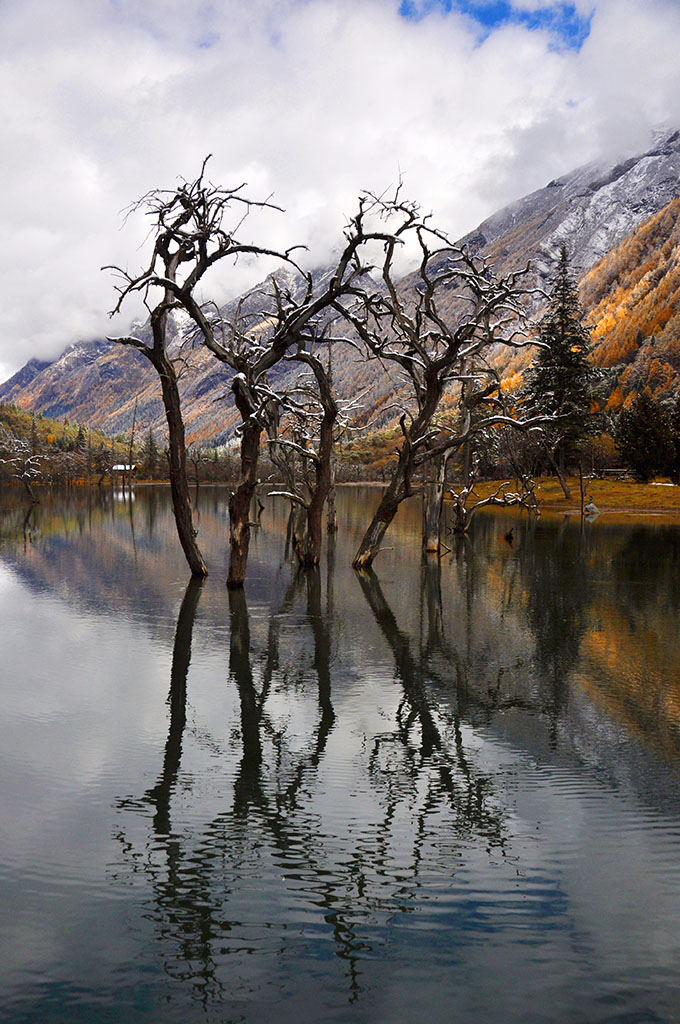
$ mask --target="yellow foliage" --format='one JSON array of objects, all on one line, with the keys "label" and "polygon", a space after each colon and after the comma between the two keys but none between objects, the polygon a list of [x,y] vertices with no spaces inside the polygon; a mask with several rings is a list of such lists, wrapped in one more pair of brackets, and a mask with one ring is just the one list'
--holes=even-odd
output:
[{"label": "yellow foliage", "polygon": [[[629,405],[644,387],[657,396],[666,393],[674,386],[680,367],[680,199],[673,201],[639,228],[586,275],[580,286],[581,298],[588,312],[587,323],[591,326],[594,345],[593,361],[604,369],[629,364],[620,376],[607,404],[607,408],[616,410]],[[635,366],[635,373],[628,372]]]}]

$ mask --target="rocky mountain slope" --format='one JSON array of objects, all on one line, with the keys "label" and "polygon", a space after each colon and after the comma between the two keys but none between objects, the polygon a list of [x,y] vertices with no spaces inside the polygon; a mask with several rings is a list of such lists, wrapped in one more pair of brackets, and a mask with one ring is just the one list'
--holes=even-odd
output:
[{"label": "rocky mountain slope", "polygon": [[676,387],[680,370],[680,199],[676,199],[648,220],[605,256],[581,281],[580,291],[592,330],[595,362],[614,373],[608,408],[616,410],[646,388],[655,398],[665,398]]},{"label": "rocky mountain slope", "polygon": [[580,277],[637,227],[680,195],[680,131],[658,135],[654,146],[649,151],[610,168],[592,165],[573,171],[493,215],[462,240],[474,251],[486,253],[500,271],[519,269],[530,259],[535,263],[539,277],[544,280],[550,277],[562,242],[568,247],[574,276]]},{"label": "rocky mountain slope", "polygon": [[[660,135],[651,150],[610,168],[595,164],[572,172],[498,212],[462,240],[473,251],[487,255],[500,272],[518,269],[532,259],[539,284],[550,278],[561,242],[565,242],[572,256],[572,268],[578,277],[589,271],[629,235],[680,196],[680,131]],[[48,365],[32,360],[0,388],[0,401],[47,415],[86,422],[115,435],[130,428],[136,398],[139,430],[151,427],[163,434],[164,418],[156,376],[140,354],[101,340],[74,344],[59,359]],[[187,362],[181,385],[189,440],[224,441],[232,432],[236,420],[229,399],[229,372],[204,350],[185,347],[182,352]],[[340,394],[351,397],[364,387],[371,389],[366,400],[369,413],[383,406],[395,384],[374,365],[367,366],[349,348],[338,360],[334,373]],[[174,345],[178,350],[187,339],[187,322],[178,317],[174,324]],[[585,301],[599,307],[604,300],[599,290],[583,284]],[[662,219],[652,230],[660,237],[669,229],[670,220]],[[616,273],[597,279],[609,281],[608,289],[616,288]],[[520,368],[517,361],[509,367],[510,374]]]}]

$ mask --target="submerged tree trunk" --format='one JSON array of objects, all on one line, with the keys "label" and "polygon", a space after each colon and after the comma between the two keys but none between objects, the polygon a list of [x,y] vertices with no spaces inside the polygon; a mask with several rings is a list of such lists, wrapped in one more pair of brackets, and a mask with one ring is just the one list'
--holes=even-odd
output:
[{"label": "submerged tree trunk", "polygon": [[179,539],[193,576],[202,577],[208,576],[208,571],[196,539],[186,468],[185,434],[176,375],[172,363],[164,354],[156,355],[153,361],[161,381],[163,399],[168,427],[169,446],[168,451],[169,474],[174,515]]},{"label": "submerged tree trunk", "polygon": [[457,494],[453,494],[453,524],[452,529],[454,534],[458,535],[462,535],[466,533],[468,529],[470,521],[470,513],[466,506],[466,499],[467,495]]},{"label": "submerged tree trunk", "polygon": [[291,530],[292,548],[296,558],[300,561],[299,548],[305,535],[307,510],[305,506],[293,501],[291,504],[291,511],[290,516]]},{"label": "submerged tree trunk", "polygon": [[252,500],[256,490],[260,439],[262,428],[251,420],[245,423],[241,441],[241,479],[229,502],[230,528],[230,557],[227,581],[227,587],[234,589],[244,586],[250,539],[250,513]]},{"label": "submerged tree trunk", "polygon": [[446,460],[444,456],[439,456],[432,462],[432,477],[424,487],[423,496],[423,517],[422,530],[423,550],[427,553],[436,553],[440,550],[441,518],[443,505],[445,486]]},{"label": "submerged tree trunk", "polygon": [[322,536],[322,515],[324,499],[320,499],[319,494],[315,490],[308,507],[303,531],[299,537],[296,547],[297,556],[301,566],[310,567],[318,565],[320,560]]},{"label": "submerged tree trunk", "polygon": [[290,557],[291,549],[295,544],[294,526],[295,522],[295,505],[291,502],[286,529],[286,537],[284,549],[284,558],[286,561]]},{"label": "submerged tree trunk", "polygon": [[32,504],[36,504],[39,503],[39,498],[35,494],[32,488],[29,480],[27,476],[23,476],[22,481],[25,490]]},{"label": "submerged tree trunk", "polygon": [[336,501],[335,463],[333,458],[331,458],[330,468],[331,480],[327,500],[327,533],[332,534],[337,533],[338,527]]},{"label": "submerged tree trunk", "polygon": [[333,441],[333,427],[338,414],[334,402],[332,410],[326,407],[320,429],[320,440],[315,467],[315,479],[307,509],[305,532],[297,545],[297,553],[301,566],[308,567],[318,565],[320,560],[322,539],[322,520],[323,510],[331,485],[331,461]]},{"label": "submerged tree trunk", "polygon": [[379,550],[386,531],[397,513],[400,503],[411,492],[408,480],[409,458],[409,453],[401,451],[397,467],[358,549],[352,564],[357,569],[367,568],[371,566]]},{"label": "submerged tree trunk", "polygon": [[370,567],[380,548],[384,535],[395,516],[402,501],[413,494],[411,483],[411,476],[415,466],[416,448],[426,433],[439,404],[444,389],[444,377],[440,370],[432,364],[425,374],[426,396],[415,419],[409,428],[406,427],[406,414],[401,418],[400,423],[404,438],[398,457],[398,461],[388,488],[385,492],[371,523],[363,538],[352,564],[356,568],[365,568]]}]

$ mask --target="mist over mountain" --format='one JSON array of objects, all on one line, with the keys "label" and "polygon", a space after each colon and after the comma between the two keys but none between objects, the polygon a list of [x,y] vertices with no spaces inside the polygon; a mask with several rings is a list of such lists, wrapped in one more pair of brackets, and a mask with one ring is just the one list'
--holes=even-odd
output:
[{"label": "mist over mountain", "polygon": [[532,259],[544,280],[551,275],[561,244],[568,246],[573,274],[579,278],[600,260],[629,233],[680,194],[680,131],[671,131],[658,135],[651,150],[613,166],[593,164],[578,169],[550,182],[543,188],[498,211],[461,240],[472,250],[487,255],[500,272],[517,269]]},{"label": "mist over mountain", "polygon": [[[532,261],[538,284],[545,284],[551,277],[561,243],[568,247],[574,275],[580,279],[609,256],[611,265],[619,265],[610,254],[634,233],[680,196],[680,131],[660,133],[651,149],[614,166],[591,165],[574,170],[497,212],[461,240],[472,252],[487,256],[500,274],[519,269]],[[32,360],[0,387],[0,401],[48,416],[87,423],[114,435],[130,429],[136,402],[136,422],[140,432],[151,427],[161,435],[165,430],[165,419],[156,374],[140,353],[100,339],[74,343],[52,364]],[[230,400],[231,371],[202,348],[189,346],[187,317],[174,316],[171,348],[186,360],[180,384],[189,441],[217,443],[231,436],[237,419]],[[376,364],[363,362],[348,346],[338,355],[334,368],[335,384],[341,396],[350,397],[367,388],[365,401],[368,412],[378,409],[396,385]],[[583,290],[587,309],[606,308],[611,320],[618,273],[610,273]],[[669,219],[663,219],[653,227],[656,262],[671,259],[663,234],[666,229],[674,236]],[[664,292],[666,322],[675,318],[678,296]],[[606,330],[595,327],[596,344],[613,348]],[[635,248],[629,248],[622,261],[634,259]],[[627,357],[630,363],[636,358],[629,344]],[[638,345],[646,338],[643,332],[636,336]],[[408,276],[401,287],[408,287]],[[674,370],[674,359],[667,363]]]}]

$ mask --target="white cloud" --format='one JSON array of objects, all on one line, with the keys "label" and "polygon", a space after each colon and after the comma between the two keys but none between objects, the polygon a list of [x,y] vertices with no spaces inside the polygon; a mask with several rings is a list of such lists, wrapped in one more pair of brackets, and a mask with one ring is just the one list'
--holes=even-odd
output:
[{"label": "white cloud", "polygon": [[[211,178],[226,184],[247,181],[250,194],[260,198],[272,192],[288,212],[248,225],[276,245],[306,242],[316,263],[326,258],[361,188],[382,190],[403,174],[407,194],[420,200],[454,236],[465,232],[498,207],[598,153],[644,147],[650,126],[659,121],[680,122],[680,10],[672,0],[581,0],[579,10],[595,8],[591,33],[580,51],[556,51],[550,34],[510,25],[494,31],[481,45],[469,19],[437,10],[416,22],[399,17],[397,0],[225,0],[221,4],[188,0],[110,0],[6,0],[0,8],[0,88],[3,94],[0,215],[4,244],[1,257],[0,371],[13,372],[31,356],[53,357],[68,342],[112,329],[105,316],[114,299],[111,277],[98,269],[105,263],[141,263],[144,226],[133,221],[121,228],[123,208],[152,186],[171,186],[178,175],[194,176],[205,153],[212,152]],[[215,282],[222,290],[241,286],[233,279]],[[539,0],[518,0],[524,8],[546,6]]]}]

